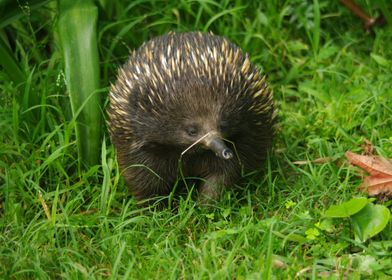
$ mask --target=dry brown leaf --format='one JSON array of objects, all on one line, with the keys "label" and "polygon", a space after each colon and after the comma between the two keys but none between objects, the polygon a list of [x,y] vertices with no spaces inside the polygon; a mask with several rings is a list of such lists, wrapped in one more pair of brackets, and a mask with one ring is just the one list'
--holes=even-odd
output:
[{"label": "dry brown leaf", "polygon": [[392,176],[392,165],[387,159],[377,156],[371,156],[359,155],[349,151],[345,153],[345,154],[351,164],[358,166],[365,170],[372,176]]},{"label": "dry brown leaf", "polygon": [[50,212],[48,207],[42,194],[40,190],[38,190],[38,200],[40,201],[42,208],[43,206],[44,212],[48,220],[52,220]]},{"label": "dry brown leaf", "polygon": [[364,141],[363,145],[362,143],[363,154],[366,155],[373,155],[374,151],[374,147],[372,143],[370,142],[371,141],[365,138]]},{"label": "dry brown leaf", "polygon": [[364,179],[364,180],[360,187],[361,190],[366,191],[371,196],[376,196],[381,194],[385,194],[391,197],[392,193],[392,177],[385,177],[373,176],[369,176]]},{"label": "dry brown leaf", "polygon": [[272,261],[272,265],[274,268],[278,268],[283,269],[287,268],[287,264],[280,259],[276,258],[275,257]]},{"label": "dry brown leaf", "polygon": [[349,151],[345,153],[345,154],[351,164],[360,167],[366,171],[371,175],[366,177],[360,187],[360,189],[367,192],[370,196],[374,196],[382,194],[385,194],[392,197],[392,163],[386,159],[382,157],[378,156],[373,156],[359,155]]}]

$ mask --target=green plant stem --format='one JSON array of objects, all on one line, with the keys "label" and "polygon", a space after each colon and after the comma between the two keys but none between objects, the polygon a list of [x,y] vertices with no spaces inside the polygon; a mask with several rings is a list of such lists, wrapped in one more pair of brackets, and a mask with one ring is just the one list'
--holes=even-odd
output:
[{"label": "green plant stem", "polygon": [[98,94],[99,84],[99,61],[97,43],[97,37],[96,27],[98,14],[98,10],[93,1],[85,0],[61,0],[58,2],[59,8],[58,37],[63,56],[67,89],[70,97],[73,117],[77,121],[76,128],[76,133],[80,163],[90,166],[98,163],[100,152],[102,115],[101,108],[101,99]]}]

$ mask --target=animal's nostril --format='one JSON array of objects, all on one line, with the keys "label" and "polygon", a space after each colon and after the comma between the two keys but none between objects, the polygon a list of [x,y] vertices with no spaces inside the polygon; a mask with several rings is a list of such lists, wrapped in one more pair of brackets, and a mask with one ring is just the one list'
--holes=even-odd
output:
[{"label": "animal's nostril", "polygon": [[229,159],[233,157],[233,154],[231,150],[229,149],[224,149],[222,152],[222,157],[225,159]]}]

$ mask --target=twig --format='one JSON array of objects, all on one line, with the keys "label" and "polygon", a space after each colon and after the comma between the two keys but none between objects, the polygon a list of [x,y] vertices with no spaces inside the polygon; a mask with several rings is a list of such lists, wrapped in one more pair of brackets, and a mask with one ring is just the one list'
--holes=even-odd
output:
[{"label": "twig", "polygon": [[348,9],[362,20],[364,24],[364,26],[366,30],[370,30],[372,28],[377,25],[381,25],[380,26],[385,24],[385,19],[382,13],[379,17],[375,18],[371,17],[365,12],[352,0],[340,0]]}]

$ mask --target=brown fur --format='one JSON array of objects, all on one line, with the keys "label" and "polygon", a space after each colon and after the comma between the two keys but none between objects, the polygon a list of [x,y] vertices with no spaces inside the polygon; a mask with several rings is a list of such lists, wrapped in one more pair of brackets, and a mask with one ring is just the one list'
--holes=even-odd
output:
[{"label": "brown fur", "polygon": [[207,134],[225,140],[225,145],[239,154],[232,158],[223,159],[217,156],[206,146],[199,143],[188,150],[181,158],[182,169],[185,176],[199,177],[205,179],[199,190],[207,197],[217,198],[221,189],[232,186],[240,180],[242,167],[246,172],[260,169],[267,151],[270,147],[274,132],[275,112],[272,96],[265,79],[250,62],[248,56],[242,53],[240,49],[223,37],[197,32],[190,33],[171,33],[151,40],[143,44],[139,49],[132,53],[127,63],[119,70],[117,82],[111,87],[109,114],[109,126],[111,137],[116,149],[119,163],[126,181],[136,198],[141,199],[169,194],[177,178],[181,153],[198,140]]}]

